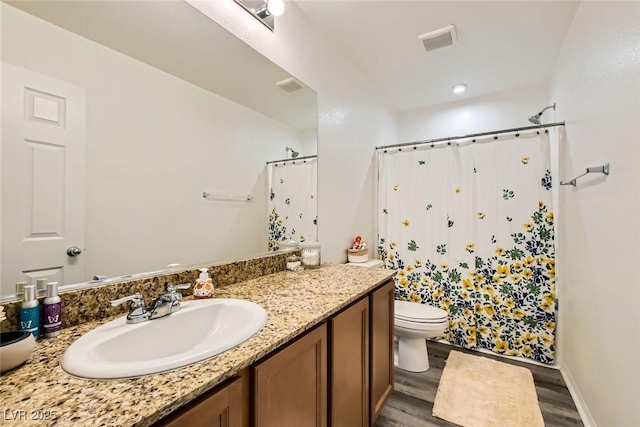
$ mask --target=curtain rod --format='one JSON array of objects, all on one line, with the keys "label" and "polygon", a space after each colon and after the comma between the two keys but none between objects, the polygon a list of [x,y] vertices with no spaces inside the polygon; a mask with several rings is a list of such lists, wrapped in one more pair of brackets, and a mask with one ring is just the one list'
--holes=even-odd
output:
[{"label": "curtain rod", "polygon": [[402,147],[407,146],[413,146],[425,144],[429,144],[460,139],[474,138],[476,137],[494,135],[505,133],[516,132],[551,127],[562,126],[566,125],[564,121],[560,122],[557,122],[540,125],[527,126],[523,127],[499,130],[495,131],[478,133],[461,136],[456,136],[419,141],[389,145],[376,147],[377,150]]},{"label": "curtain rod", "polygon": [[271,161],[267,161],[266,164],[269,164],[285,162],[293,162],[301,160],[312,159],[318,158],[317,157],[317,155],[309,155],[311,156],[306,156],[288,159],[277,160]]}]

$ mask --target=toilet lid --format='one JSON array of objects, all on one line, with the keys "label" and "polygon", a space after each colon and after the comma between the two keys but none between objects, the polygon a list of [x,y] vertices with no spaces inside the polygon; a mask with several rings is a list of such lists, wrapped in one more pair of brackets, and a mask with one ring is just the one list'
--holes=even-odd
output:
[{"label": "toilet lid", "polygon": [[448,318],[447,312],[439,308],[427,304],[415,303],[404,301],[400,301],[396,300],[394,303],[395,307],[395,317],[399,319],[419,323],[423,323],[442,322]]}]

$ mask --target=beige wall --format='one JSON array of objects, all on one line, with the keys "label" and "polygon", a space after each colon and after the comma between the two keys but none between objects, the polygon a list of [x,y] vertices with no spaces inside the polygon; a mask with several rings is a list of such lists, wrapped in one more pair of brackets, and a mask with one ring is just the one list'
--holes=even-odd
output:
[{"label": "beige wall", "polygon": [[567,121],[565,141],[561,143],[561,179],[567,179],[589,167],[611,162],[611,176],[592,176],[580,180],[578,187],[561,186],[559,225],[561,245],[559,249],[558,274],[562,284],[559,304],[562,317],[560,337],[563,354],[563,369],[575,386],[586,407],[585,417],[587,422],[602,427],[623,427],[640,425],[640,327],[640,281],[637,268],[640,257],[640,2],[581,2],[558,59],[551,86],[551,100],[558,102],[557,116]]}]

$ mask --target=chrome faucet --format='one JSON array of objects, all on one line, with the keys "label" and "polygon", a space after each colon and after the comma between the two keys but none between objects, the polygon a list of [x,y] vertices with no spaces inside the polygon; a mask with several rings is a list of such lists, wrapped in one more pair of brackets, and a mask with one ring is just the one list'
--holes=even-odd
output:
[{"label": "chrome faucet", "polygon": [[126,323],[135,324],[169,315],[180,310],[180,302],[182,295],[177,291],[180,289],[187,289],[192,285],[188,284],[172,285],[167,286],[167,292],[154,300],[147,310],[142,295],[138,293],[136,294],[111,301],[111,306],[117,306],[131,300],[129,312]]},{"label": "chrome faucet", "polygon": [[143,297],[139,292],[135,294],[111,301],[111,306],[117,306],[122,304],[128,301],[131,301],[129,312],[126,323],[134,324],[143,322],[149,319],[150,313],[146,309]]},{"label": "chrome faucet", "polygon": [[182,294],[176,290],[183,289],[187,289],[192,285],[188,284],[184,284],[180,285],[171,285],[167,286],[167,292],[154,300],[150,306],[149,311],[150,315],[149,319],[151,320],[169,315],[180,310],[180,301],[182,298]]}]

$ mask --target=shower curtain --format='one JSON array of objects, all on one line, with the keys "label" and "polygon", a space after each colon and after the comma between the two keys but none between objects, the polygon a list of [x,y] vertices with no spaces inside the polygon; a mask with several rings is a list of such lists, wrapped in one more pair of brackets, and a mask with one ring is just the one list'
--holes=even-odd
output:
[{"label": "shower curtain", "polygon": [[268,213],[268,246],[270,251],[278,251],[280,242],[292,239],[299,242],[310,241],[317,241],[317,159],[305,159],[304,161],[284,162],[268,164],[268,180],[269,190]]},{"label": "shower curtain", "polygon": [[553,362],[555,354],[556,308],[554,225],[549,135],[542,132],[494,137],[438,147],[423,146],[379,152],[379,227],[379,256],[388,268],[396,269],[396,299],[425,303],[444,309],[449,315],[449,326],[442,339],[467,348],[483,348],[507,355],[524,357],[547,363]]}]

